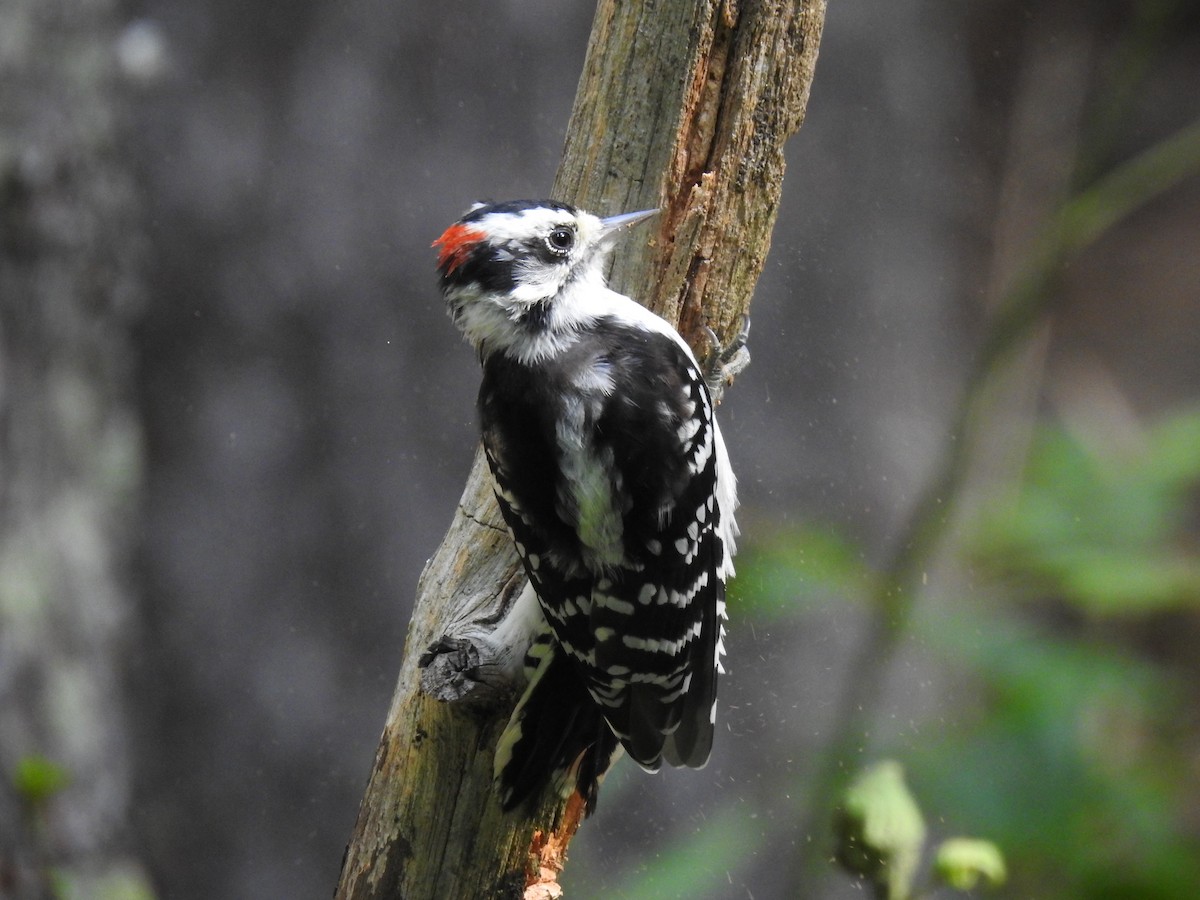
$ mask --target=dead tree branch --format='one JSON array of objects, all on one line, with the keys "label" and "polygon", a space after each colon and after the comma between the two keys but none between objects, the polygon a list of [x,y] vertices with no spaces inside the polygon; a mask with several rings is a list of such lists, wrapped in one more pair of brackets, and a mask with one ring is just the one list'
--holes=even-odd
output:
[{"label": "dead tree branch", "polygon": [[[670,319],[701,350],[706,323],[723,335],[736,330],[765,262],[782,186],[785,141],[802,124],[824,18],[825,0],[665,0],[637,3],[600,0],[553,196],[601,214],[661,206],[655,234],[646,245],[624,245],[611,277],[613,285]],[[487,659],[472,655],[472,636],[488,632],[523,587],[518,563],[496,508],[486,468],[479,454],[445,540],[422,574],[399,679],[342,872],[338,898],[526,898],[560,896],[556,877],[582,813],[578,802],[546,797],[530,815],[502,814],[491,789],[492,751],[514,700],[512,689],[490,675]],[[420,667],[427,647],[447,635],[455,639],[452,663]]]}]

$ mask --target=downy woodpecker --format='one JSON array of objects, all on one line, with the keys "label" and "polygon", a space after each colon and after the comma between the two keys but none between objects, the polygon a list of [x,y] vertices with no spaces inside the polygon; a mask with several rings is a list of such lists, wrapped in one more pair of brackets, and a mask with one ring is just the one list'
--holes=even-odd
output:
[{"label": "downy woodpecker", "polygon": [[725,353],[714,346],[716,365],[702,367],[679,333],[660,317],[605,286],[602,268],[618,234],[657,211],[653,210],[602,219],[559,201],[516,201],[476,205],[437,239],[439,281],[452,319],[480,355],[484,375],[477,400],[485,454],[494,478],[496,497],[544,617],[536,616],[540,630],[524,659],[528,683],[496,750],[495,773],[501,804],[510,810],[551,778],[564,797],[577,788],[592,811],[599,783],[620,747],[649,772],[667,763],[700,768],[708,759],[713,739],[717,677],[722,670],[726,579],[733,574],[735,481],[713,412],[712,393],[748,361],[744,332]]}]

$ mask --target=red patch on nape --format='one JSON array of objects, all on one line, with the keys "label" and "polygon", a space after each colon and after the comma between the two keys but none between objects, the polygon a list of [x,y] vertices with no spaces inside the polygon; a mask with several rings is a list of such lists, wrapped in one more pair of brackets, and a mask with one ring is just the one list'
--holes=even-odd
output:
[{"label": "red patch on nape", "polygon": [[431,246],[440,248],[438,258],[438,266],[447,276],[467,260],[474,246],[486,237],[485,232],[461,223],[456,223],[448,228]]}]

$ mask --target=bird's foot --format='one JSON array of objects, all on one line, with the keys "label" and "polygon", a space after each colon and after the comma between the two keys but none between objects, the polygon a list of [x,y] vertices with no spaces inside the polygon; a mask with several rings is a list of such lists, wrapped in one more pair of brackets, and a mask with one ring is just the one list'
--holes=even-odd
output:
[{"label": "bird's foot", "polygon": [[710,343],[710,349],[701,361],[702,371],[714,403],[720,405],[726,387],[731,384],[735,377],[747,368],[751,360],[750,352],[747,345],[750,325],[750,316],[743,316],[741,329],[725,347],[715,332],[709,327],[705,325],[705,331]]}]

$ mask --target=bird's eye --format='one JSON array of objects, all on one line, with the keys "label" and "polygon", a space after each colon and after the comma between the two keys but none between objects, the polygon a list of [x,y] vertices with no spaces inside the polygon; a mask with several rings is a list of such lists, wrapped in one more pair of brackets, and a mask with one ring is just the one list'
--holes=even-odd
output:
[{"label": "bird's eye", "polygon": [[575,237],[573,230],[565,226],[558,226],[548,234],[546,240],[547,246],[552,253],[561,256],[565,255],[572,247],[574,243]]}]

